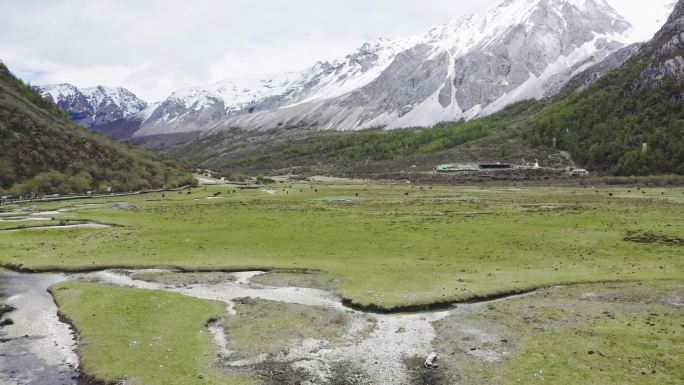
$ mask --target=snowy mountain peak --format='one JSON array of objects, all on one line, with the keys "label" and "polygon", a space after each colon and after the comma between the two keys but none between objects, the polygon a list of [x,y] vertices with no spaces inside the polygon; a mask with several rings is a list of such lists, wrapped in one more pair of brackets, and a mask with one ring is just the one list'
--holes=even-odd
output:
[{"label": "snowy mountain peak", "polygon": [[99,86],[88,88],[79,88],[69,84],[54,84],[34,87],[43,97],[43,98],[56,104],[68,113],[72,119],[84,126],[92,128],[118,120],[134,118],[139,113],[147,107],[147,103],[128,90],[121,88]]},{"label": "snowy mountain peak", "polygon": [[36,87],[43,97],[44,98],[51,101],[56,104],[61,100],[72,97],[79,92],[78,88],[72,85],[68,84],[56,84],[50,85],[40,86]]},{"label": "snowy mountain peak", "polygon": [[501,36],[511,29],[518,28],[524,28],[528,33],[536,29],[550,27],[541,21],[547,21],[557,24],[552,26],[559,30],[566,29],[569,33],[581,28],[586,32],[602,34],[621,34],[629,28],[630,24],[603,0],[506,0],[480,14],[457,18],[446,24],[432,28],[426,35],[425,40],[453,50],[455,54],[461,53]]},{"label": "snowy mountain peak", "polygon": [[99,85],[92,88],[84,88],[80,90],[96,108],[102,108],[112,104],[121,110],[125,119],[135,115],[147,106],[147,103],[137,97],[136,95],[124,88],[116,87],[106,87]]}]

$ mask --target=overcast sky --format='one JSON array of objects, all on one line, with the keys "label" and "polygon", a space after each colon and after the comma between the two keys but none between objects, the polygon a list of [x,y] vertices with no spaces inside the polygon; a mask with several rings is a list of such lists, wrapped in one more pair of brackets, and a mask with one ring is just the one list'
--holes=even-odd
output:
[{"label": "overcast sky", "polygon": [[[394,38],[405,37],[424,32],[432,26],[445,23],[456,17],[483,11],[497,4],[500,0],[160,0],[0,0],[0,58],[20,77],[35,84],[70,83],[79,86],[105,85],[126,87],[148,101],[161,100],[177,89],[243,75],[302,70],[321,60],[337,59],[354,50],[364,42],[383,37]],[[674,0],[607,0],[640,29],[637,33],[645,39],[653,33],[663,21],[664,6]]]}]

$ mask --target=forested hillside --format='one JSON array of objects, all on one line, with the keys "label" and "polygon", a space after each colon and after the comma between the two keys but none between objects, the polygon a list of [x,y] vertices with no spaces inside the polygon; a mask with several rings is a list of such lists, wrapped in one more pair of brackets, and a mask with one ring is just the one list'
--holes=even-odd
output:
[{"label": "forested hillside", "polygon": [[54,105],[45,101],[31,88],[13,76],[5,65],[0,62],[0,192],[4,194],[36,194],[80,192],[111,189],[115,192],[184,184],[192,182],[192,176],[178,166],[175,162],[163,159],[144,150],[120,143],[78,126],[70,121],[63,112]]},{"label": "forested hillside", "polygon": [[558,147],[569,150],[579,163],[593,169],[600,170],[619,175],[644,175],[656,173],[684,173],[684,41],[684,1],[679,1],[666,25],[657,33],[653,40],[644,46],[622,66],[606,75],[587,89],[578,93],[570,91],[530,117],[526,134],[532,145],[546,144],[551,145],[555,140]]},{"label": "forested hillside", "polygon": [[334,164],[339,170],[358,162],[372,161],[393,161],[416,155],[433,154],[477,141],[500,136],[521,135],[515,128],[529,113],[536,111],[541,107],[537,102],[527,101],[508,106],[504,111],[486,118],[465,122],[441,123],[429,128],[399,129],[388,131],[379,128],[347,132],[325,131],[291,136],[285,140],[280,140],[275,133],[267,141],[254,137],[233,139],[223,133],[202,137],[187,145],[168,151],[172,155],[187,161],[203,163],[218,168],[247,167],[251,166],[276,167],[294,167],[317,163]]}]

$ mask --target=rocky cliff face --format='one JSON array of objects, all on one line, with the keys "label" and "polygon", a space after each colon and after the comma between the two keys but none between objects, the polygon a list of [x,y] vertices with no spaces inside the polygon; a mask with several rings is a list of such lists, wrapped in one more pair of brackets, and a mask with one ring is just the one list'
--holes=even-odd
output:
[{"label": "rocky cliff face", "polygon": [[556,90],[555,83],[567,81],[567,77],[578,69],[574,66],[600,61],[609,53],[622,47],[622,42],[611,39],[612,34],[623,34],[630,25],[602,1],[588,1],[581,5],[577,2],[550,0],[540,2],[528,11],[524,18],[507,27],[506,32],[491,39],[486,39],[478,44],[467,54],[457,59],[455,63],[456,71],[454,83],[457,89],[456,96],[460,107],[466,111],[478,106],[485,108],[507,94],[527,83],[539,88],[529,95],[537,97],[551,93],[548,89]]},{"label": "rocky cliff face", "polygon": [[582,72],[576,75],[568,82],[564,88],[566,90],[579,93],[598,80],[603,76],[612,70],[621,66],[629,59],[639,51],[643,44],[641,43],[635,43],[616,51],[608,56],[600,62],[591,66]]},{"label": "rocky cliff face", "polygon": [[[667,22],[663,27],[655,36],[653,40],[647,44],[639,54],[642,58],[650,62],[641,72],[632,85],[632,90],[636,91],[643,88],[648,88],[652,89],[662,86],[667,80],[680,80],[684,79],[684,0],[679,0],[675,6],[674,10]],[[684,100],[684,91],[682,91],[682,97]]]}]

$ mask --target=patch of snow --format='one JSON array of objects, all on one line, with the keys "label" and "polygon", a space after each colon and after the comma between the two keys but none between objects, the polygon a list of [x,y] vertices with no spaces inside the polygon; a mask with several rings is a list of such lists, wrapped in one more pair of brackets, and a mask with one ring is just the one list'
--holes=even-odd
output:
[{"label": "patch of snow", "polygon": [[241,284],[250,284],[250,280],[255,277],[261,275],[266,274],[266,272],[262,271],[247,271],[243,272],[237,272],[232,274],[236,277],[236,283]]},{"label": "patch of snow", "polygon": [[78,88],[72,85],[68,84],[54,84],[52,85],[46,85],[38,87],[38,90],[44,98],[49,96],[55,104],[62,100],[70,99],[79,93]]},{"label": "patch of snow", "polygon": [[141,120],[139,121],[144,121],[150,118],[155,111],[161,104],[161,102],[156,102],[152,103],[149,103],[146,108],[145,108],[140,111],[135,115],[136,119]]},{"label": "patch of snow", "polygon": [[[166,101],[192,111],[199,112],[209,108],[223,107],[229,113],[244,109],[251,104],[268,97],[277,96],[291,92],[296,87],[297,81],[300,77],[301,73],[283,73],[268,75],[257,75],[228,79],[212,84],[192,87],[174,92]],[[162,116],[162,121],[172,122],[184,118],[180,116]]]}]

